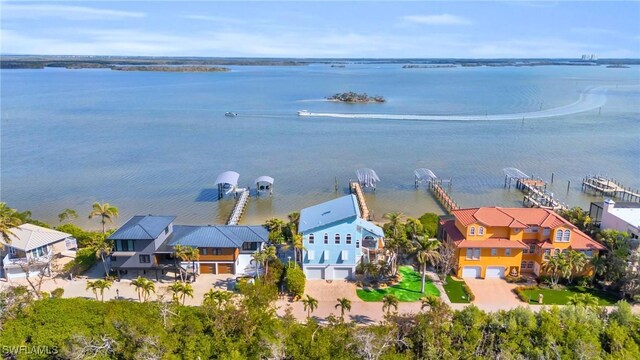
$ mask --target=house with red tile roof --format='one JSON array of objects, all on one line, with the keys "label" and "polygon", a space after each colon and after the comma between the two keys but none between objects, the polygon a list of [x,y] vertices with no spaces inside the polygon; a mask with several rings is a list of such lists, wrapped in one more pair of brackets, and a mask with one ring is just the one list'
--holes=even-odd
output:
[{"label": "house with red tile roof", "polygon": [[[516,208],[483,207],[453,210],[451,219],[440,221],[442,240],[453,245],[455,252],[455,272],[459,278],[499,278],[507,276],[517,276],[528,273],[538,276],[542,274],[542,266],[547,259],[553,255],[571,250],[582,252],[588,257],[596,256],[604,247],[582,232],[572,224],[551,210],[536,208]],[[587,269],[586,274],[590,273],[592,269]]]}]

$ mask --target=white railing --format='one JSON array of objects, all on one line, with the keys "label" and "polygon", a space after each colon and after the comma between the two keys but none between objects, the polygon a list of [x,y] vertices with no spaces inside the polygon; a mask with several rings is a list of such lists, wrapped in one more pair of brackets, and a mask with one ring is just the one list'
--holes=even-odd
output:
[{"label": "white railing", "polygon": [[11,257],[16,255],[8,254],[3,258],[3,267],[26,265],[30,262],[33,264],[43,263],[47,263],[51,259],[51,255],[46,255],[38,257],[33,258],[21,257]]}]

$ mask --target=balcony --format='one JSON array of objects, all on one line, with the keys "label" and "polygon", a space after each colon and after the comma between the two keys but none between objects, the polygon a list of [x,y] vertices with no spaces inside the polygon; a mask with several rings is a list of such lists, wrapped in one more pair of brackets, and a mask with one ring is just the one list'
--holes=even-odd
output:
[{"label": "balcony", "polygon": [[47,264],[51,259],[51,255],[46,255],[38,257],[32,258],[22,257],[18,257],[15,255],[8,253],[3,259],[2,263],[4,268],[12,268],[30,265]]}]

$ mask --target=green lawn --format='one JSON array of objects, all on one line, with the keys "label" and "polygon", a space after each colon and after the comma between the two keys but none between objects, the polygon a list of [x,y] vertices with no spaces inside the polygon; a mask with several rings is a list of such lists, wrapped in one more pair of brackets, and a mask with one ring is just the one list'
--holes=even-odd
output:
[{"label": "green lawn", "polygon": [[382,289],[372,289],[366,290],[361,288],[357,289],[357,294],[359,298],[365,301],[381,301],[384,296],[388,294],[394,294],[401,302],[409,302],[418,301],[422,298],[431,295],[436,296],[440,296],[440,292],[428,278],[425,283],[425,293],[421,293],[421,275],[410,266],[403,266],[398,270],[402,277],[402,279],[398,284]]},{"label": "green lawn", "polygon": [[466,283],[463,281],[457,281],[453,279],[448,274],[447,279],[447,284],[443,286],[447,295],[449,299],[452,303],[468,303],[470,302],[466,293],[463,288],[463,285]]},{"label": "green lawn", "polygon": [[529,297],[531,304],[538,304],[538,295],[543,293],[543,304],[546,305],[553,305],[551,304],[563,305],[567,304],[569,297],[575,294],[589,293],[598,298],[599,302],[599,305],[612,305],[621,299],[616,294],[592,288],[576,286],[569,286],[564,289],[555,290],[553,289],[539,288],[531,290],[524,290],[523,293]]}]

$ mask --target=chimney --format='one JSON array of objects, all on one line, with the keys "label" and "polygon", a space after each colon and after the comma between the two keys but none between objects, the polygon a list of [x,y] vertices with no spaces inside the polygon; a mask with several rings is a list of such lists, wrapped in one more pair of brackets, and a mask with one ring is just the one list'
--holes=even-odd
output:
[{"label": "chimney", "polygon": [[604,202],[604,204],[603,209],[605,213],[610,213],[610,210],[614,208],[615,206],[615,201],[611,199],[606,199]]}]

